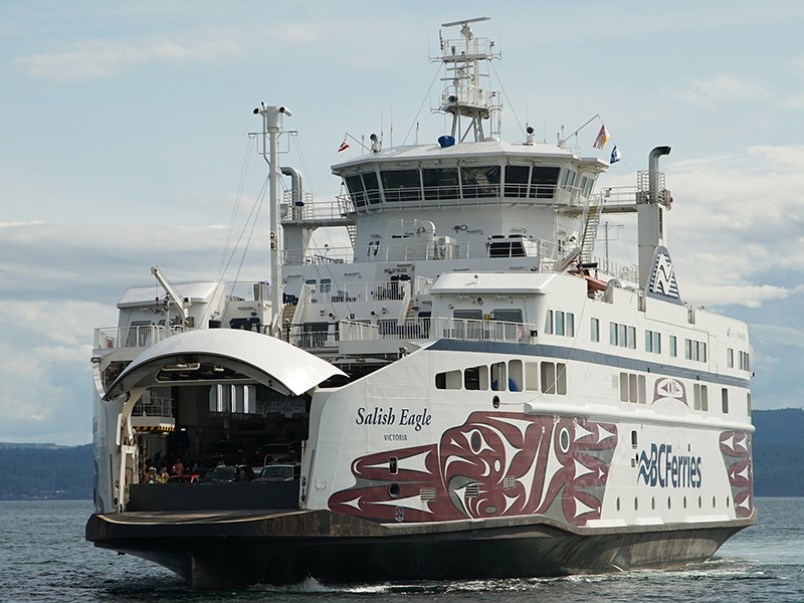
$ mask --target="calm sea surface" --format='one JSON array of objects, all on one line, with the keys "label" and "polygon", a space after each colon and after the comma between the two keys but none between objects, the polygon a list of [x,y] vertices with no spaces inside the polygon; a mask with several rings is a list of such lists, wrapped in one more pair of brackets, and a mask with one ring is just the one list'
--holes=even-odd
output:
[{"label": "calm sea surface", "polygon": [[0,502],[0,602],[57,602],[61,603],[101,601],[111,603],[168,602],[353,602],[395,601],[432,602],[494,601],[498,603],[571,602],[691,602],[722,602],[771,601],[775,603],[804,601],[804,498],[763,498],[756,500],[760,515],[758,524],[739,533],[723,546],[714,560],[679,571],[651,571],[552,579],[440,582],[331,587],[312,580],[290,587],[257,586],[244,591],[202,592],[192,591],[171,573],[146,561],[95,548],[84,540],[84,525],[93,508],[90,501]]}]

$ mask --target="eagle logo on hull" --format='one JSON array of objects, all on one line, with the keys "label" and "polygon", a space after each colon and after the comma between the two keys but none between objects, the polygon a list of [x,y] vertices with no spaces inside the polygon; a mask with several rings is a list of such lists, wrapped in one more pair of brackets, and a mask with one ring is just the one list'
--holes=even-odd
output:
[{"label": "eagle logo on hull", "polygon": [[473,412],[465,423],[445,430],[437,443],[385,451],[358,457],[350,464],[356,485],[333,493],[328,502],[332,511],[383,521],[442,521],[528,515],[542,515],[570,525],[583,526],[590,520],[599,518],[611,461],[618,439],[617,424],[575,418],[504,413]]}]

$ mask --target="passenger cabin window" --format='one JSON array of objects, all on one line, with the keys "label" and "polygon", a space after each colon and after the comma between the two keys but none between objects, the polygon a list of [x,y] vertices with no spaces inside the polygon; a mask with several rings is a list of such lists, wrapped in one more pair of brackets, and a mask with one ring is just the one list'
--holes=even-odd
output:
[{"label": "passenger cabin window", "polygon": [[488,366],[483,365],[481,366],[467,368],[464,372],[464,388],[467,390],[489,390],[489,373]]},{"label": "passenger cabin window", "polygon": [[595,318],[591,318],[590,335],[591,341],[595,342],[599,342],[599,336],[600,338],[599,329],[599,319]]}]

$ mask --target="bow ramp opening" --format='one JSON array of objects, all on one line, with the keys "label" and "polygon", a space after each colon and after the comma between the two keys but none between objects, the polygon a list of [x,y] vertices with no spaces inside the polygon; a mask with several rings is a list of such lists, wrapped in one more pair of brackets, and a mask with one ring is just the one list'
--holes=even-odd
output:
[{"label": "bow ramp opening", "polygon": [[[304,442],[308,439],[311,391],[329,378],[346,377],[345,373],[325,361],[276,338],[247,331],[220,329],[186,332],[157,343],[135,358],[107,387],[103,400],[122,402],[119,419],[122,483],[131,484],[125,506],[126,511],[175,511],[201,509],[265,508],[268,500],[274,498],[273,508],[296,507]],[[167,481],[169,488],[152,488],[154,480]],[[265,497],[271,484],[276,496]],[[159,478],[163,467],[166,474]]]}]

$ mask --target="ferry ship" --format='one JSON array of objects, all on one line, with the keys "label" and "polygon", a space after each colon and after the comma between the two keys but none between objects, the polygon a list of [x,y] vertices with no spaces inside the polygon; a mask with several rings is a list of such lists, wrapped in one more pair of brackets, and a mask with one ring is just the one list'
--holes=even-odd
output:
[{"label": "ferry ship", "polygon": [[[500,56],[493,42],[472,32],[482,18],[445,24],[439,47],[445,85],[439,109],[451,119],[450,131],[431,143],[383,149],[381,136],[373,136],[362,153],[331,168],[345,187],[335,202],[315,202],[304,190],[299,171],[279,164],[278,147],[290,109],[272,105],[257,106],[270,182],[271,264],[266,280],[244,286],[214,280],[173,284],[159,268],[151,268],[157,285],[128,288],[119,302],[118,326],[96,329],[93,355],[95,507],[85,533],[95,545],[160,563],[200,588],[300,581],[308,576],[329,583],[548,576],[662,567],[708,560],[728,537],[755,521],[751,452],[750,348],[746,325],[684,302],[665,236],[672,199],[658,162],[671,148],[656,146],[632,188],[594,190],[609,163],[565,140],[538,142],[529,127],[510,143],[500,137],[501,96],[489,90],[489,63]],[[638,266],[626,266],[594,255],[601,215],[633,215],[638,236]],[[161,458],[184,467],[183,475],[165,484],[149,484],[148,469]],[[348,233],[348,251],[316,248],[313,233],[330,227]],[[248,479],[254,467],[285,478]],[[279,195],[283,176],[290,177],[291,191]]]}]

